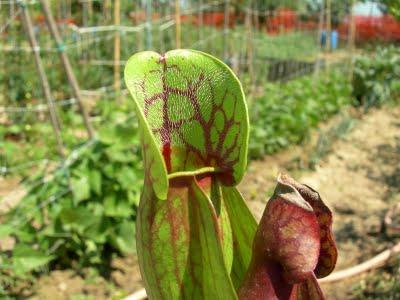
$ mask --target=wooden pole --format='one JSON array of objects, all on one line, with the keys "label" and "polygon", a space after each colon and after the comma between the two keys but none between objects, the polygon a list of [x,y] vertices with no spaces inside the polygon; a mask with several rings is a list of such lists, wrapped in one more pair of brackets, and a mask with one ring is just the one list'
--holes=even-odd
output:
[{"label": "wooden pole", "polygon": [[254,67],[253,63],[254,55],[253,50],[254,52],[253,42],[252,13],[251,15],[252,4],[252,0],[249,0],[247,9],[246,18],[245,22],[247,30],[247,62],[249,75],[251,83],[251,91],[253,91],[254,83]]},{"label": "wooden pole", "polygon": [[[165,33],[166,37],[164,41],[166,50],[168,50],[173,49],[174,37],[174,32],[171,30],[169,30]],[[165,12],[165,18],[167,19],[171,17],[172,15],[172,6],[171,1],[166,1]],[[173,4],[174,6],[174,3]]]},{"label": "wooden pole", "polygon": [[203,26],[203,0],[199,0],[198,3],[199,7],[198,16],[198,25],[199,41],[202,41],[203,39],[203,30],[202,32]]},{"label": "wooden pole", "polygon": [[89,25],[92,23],[93,11],[93,5],[92,0],[86,0],[87,2],[87,9],[88,13]]},{"label": "wooden pole", "polygon": [[328,53],[331,49],[331,33],[332,29],[331,16],[331,0],[326,0],[326,39],[326,50]]},{"label": "wooden pole", "polygon": [[64,46],[61,39],[58,29],[55,22],[47,0],[40,0],[42,7],[46,20],[48,26],[51,34],[56,43],[57,47],[62,63],[67,75],[68,80],[71,86],[73,94],[77,102],[82,115],[89,138],[92,139],[94,135],[93,129],[89,119],[89,115],[86,109],[83,104],[79,86],[75,76],[71,65],[67,55],[64,51]]},{"label": "wooden pole", "polygon": [[176,32],[175,40],[176,42],[176,47],[177,49],[181,48],[181,21],[180,4],[180,0],[175,0],[175,14]]},{"label": "wooden pole", "polygon": [[348,43],[350,60],[349,75],[349,79],[350,83],[353,80],[354,64],[355,41],[356,30],[354,12],[354,0],[351,1],[351,6],[349,24],[349,36]]},{"label": "wooden pole", "polygon": [[321,10],[319,14],[318,28],[317,33],[317,39],[318,51],[315,64],[314,75],[314,79],[316,79],[318,77],[320,69],[321,59],[321,53],[322,47],[321,42],[321,38],[323,27],[325,11],[324,5],[322,5]]},{"label": "wooden pole", "polygon": [[146,33],[145,42],[146,50],[151,50],[152,46],[152,0],[147,0],[145,1],[146,9]]},{"label": "wooden pole", "polygon": [[230,2],[229,0],[225,0],[224,17],[224,33],[223,37],[224,37],[223,43],[224,51],[223,55],[225,62],[227,62],[229,58],[229,47],[228,43],[229,39],[228,40],[229,28],[229,24],[230,18],[229,20],[230,12]]},{"label": "wooden pole", "polygon": [[120,75],[120,58],[121,54],[120,49],[121,39],[119,27],[120,25],[120,0],[115,0],[114,3],[114,25],[116,26],[114,44],[114,88],[117,96],[119,97],[120,95],[120,89],[121,85],[120,80],[121,82]]},{"label": "wooden pole", "polygon": [[24,3],[20,2],[22,10],[22,15],[23,21],[25,28],[34,57],[35,63],[39,76],[41,87],[48,106],[50,118],[56,140],[58,153],[59,153],[61,157],[64,157],[64,149],[60,129],[60,123],[56,111],[50,89],[50,86],[43,65],[39,52],[40,50],[35,36],[31,19],[30,14],[28,8]]},{"label": "wooden pole", "polygon": [[109,0],[104,0],[103,3],[103,8],[102,6],[103,11],[103,15],[105,19],[105,23],[108,24],[109,24],[111,18],[110,17],[110,13],[111,1]]},{"label": "wooden pole", "polygon": [[84,27],[87,27],[88,26],[87,21],[88,18],[87,17],[88,14],[87,9],[87,3],[83,1],[83,3],[81,0],[80,4],[81,2],[82,16],[82,23]]}]

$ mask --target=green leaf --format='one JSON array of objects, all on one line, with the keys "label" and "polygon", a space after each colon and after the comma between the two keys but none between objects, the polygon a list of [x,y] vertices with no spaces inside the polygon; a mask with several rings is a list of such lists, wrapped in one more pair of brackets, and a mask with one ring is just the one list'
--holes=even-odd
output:
[{"label": "green leaf", "polygon": [[115,230],[115,235],[112,236],[113,242],[115,245],[117,249],[118,249],[123,253],[135,253],[136,249],[136,243],[135,236],[136,238],[135,222],[131,221],[125,221],[119,225]]},{"label": "green leaf", "polygon": [[88,178],[85,176],[78,178],[72,178],[71,181],[71,185],[72,191],[74,198],[75,203],[78,203],[89,198],[90,196],[90,186]]},{"label": "green leaf", "polygon": [[132,186],[136,184],[137,180],[136,174],[135,173],[131,167],[124,166],[116,175],[117,179],[121,185],[122,188],[126,190],[132,189],[131,188]]},{"label": "green leaf", "polygon": [[104,200],[104,213],[106,216],[113,217],[128,217],[132,215],[131,207],[127,199],[119,197],[115,194],[111,194],[111,195],[106,196]]},{"label": "green leaf", "polygon": [[13,272],[18,275],[21,275],[28,272],[36,269],[45,265],[55,257],[50,255],[46,255],[46,254],[34,249],[30,246],[23,244],[17,244],[13,250],[12,260],[13,268]]},{"label": "green leaf", "polygon": [[10,224],[0,224],[0,238],[8,236],[14,232],[16,227]]},{"label": "green leaf", "polygon": [[89,181],[91,190],[98,195],[102,195],[101,194],[102,176],[100,171],[95,169],[94,169],[90,171]]},{"label": "green leaf", "polygon": [[221,235],[217,214],[211,201],[193,179],[188,181],[187,185],[176,185],[173,181],[170,186],[170,192],[166,201],[151,197],[155,196],[148,189],[152,186],[145,185],[137,220],[137,250],[141,268],[147,271],[142,273],[145,282],[148,295],[150,299],[237,299],[236,294],[226,264],[220,239]]},{"label": "green leaf", "polygon": [[238,289],[242,283],[247,270],[250,264],[252,253],[253,240],[257,230],[257,223],[246,204],[242,196],[239,192],[236,187],[222,187],[222,192],[226,207],[231,223],[233,235],[234,254],[233,255],[234,259],[232,268],[231,277],[236,289]]},{"label": "green leaf", "polygon": [[113,127],[103,126],[105,127],[100,128],[98,136],[99,136],[99,140],[103,143],[108,145],[108,144],[112,145],[115,141],[115,130]]},{"label": "green leaf", "polygon": [[113,146],[106,149],[105,151],[110,161],[116,162],[127,163],[133,160],[133,154],[127,151],[126,150],[126,143],[125,145],[125,149],[122,148],[117,146]]},{"label": "green leaf", "polygon": [[[111,233],[113,224],[106,218],[95,214],[92,218],[80,226],[74,222],[72,222],[68,225],[70,229],[76,229],[82,237],[85,243],[91,242],[96,244],[98,246],[107,242],[107,236]],[[95,254],[100,256],[100,253]]]},{"label": "green leaf", "polygon": [[[194,199],[189,199],[189,208],[192,213],[191,215],[194,226],[198,226],[199,247],[201,258],[201,266],[194,266],[194,272],[203,272],[202,277],[203,282],[202,293],[205,299],[238,299],[227,269],[225,267],[225,262],[220,240],[218,238],[218,234],[209,234],[217,230],[218,225],[217,218],[213,205],[194,181],[191,186]],[[193,278],[187,277],[187,278],[193,285]],[[190,255],[195,256],[195,254]]]},{"label": "green leaf", "polygon": [[94,215],[92,211],[84,207],[79,207],[75,208],[65,208],[60,212],[59,217],[64,226],[68,229],[73,229],[77,230],[81,234],[87,229],[95,224],[99,222],[100,216]]}]

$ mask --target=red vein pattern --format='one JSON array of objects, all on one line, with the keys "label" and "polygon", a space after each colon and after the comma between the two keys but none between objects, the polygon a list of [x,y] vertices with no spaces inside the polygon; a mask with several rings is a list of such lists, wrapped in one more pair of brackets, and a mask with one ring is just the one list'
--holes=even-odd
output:
[{"label": "red vein pattern", "polygon": [[[243,106],[239,110],[238,103],[243,99],[239,99],[235,91],[231,91],[228,83],[224,89],[222,94],[216,95],[216,88],[221,89],[221,84],[216,86],[215,78],[222,78],[226,74],[209,74],[198,65],[188,62],[184,62],[190,64],[190,71],[184,70],[175,62],[169,63],[169,58],[161,55],[157,63],[160,67],[152,69],[134,84],[139,87],[143,107],[143,112],[158,143],[169,173],[187,170],[193,170],[208,166],[215,167],[222,175],[224,182],[233,184],[232,171],[241,158],[241,150],[245,132],[243,127],[246,120],[240,120],[243,113]],[[177,114],[171,115],[171,109],[180,112],[177,120]],[[180,101],[171,103],[172,97],[177,97]],[[160,89],[154,93],[150,93],[149,89]],[[158,81],[150,86],[148,81]],[[203,141],[203,145],[198,145],[199,141]],[[232,111],[228,116],[227,110]],[[156,121],[154,115],[158,116]]]}]

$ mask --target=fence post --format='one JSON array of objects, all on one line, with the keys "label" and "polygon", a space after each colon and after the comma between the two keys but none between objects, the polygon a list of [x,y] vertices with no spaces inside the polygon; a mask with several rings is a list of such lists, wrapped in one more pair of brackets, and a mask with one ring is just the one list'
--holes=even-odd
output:
[{"label": "fence post", "polygon": [[351,3],[350,15],[349,24],[349,38],[348,43],[350,60],[349,75],[349,79],[350,83],[353,80],[354,64],[355,41],[356,30],[354,12],[354,0],[352,0]]},{"label": "fence post", "polygon": [[115,92],[118,98],[120,98],[120,89],[121,85],[120,80],[120,55],[121,57],[120,48],[121,41],[120,32],[120,0],[115,0],[114,3],[114,23],[115,27],[114,50],[114,86]]},{"label": "fence post", "polygon": [[229,27],[230,17],[230,2],[229,0],[225,0],[224,17],[224,38],[223,42],[224,52],[224,58],[225,62],[227,62],[229,57],[228,56],[229,49],[228,42]]},{"label": "fence post", "polygon": [[89,119],[89,115],[86,109],[83,104],[82,98],[80,93],[80,89],[69,60],[67,56],[64,51],[64,46],[61,39],[55,22],[49,6],[47,0],[40,0],[42,7],[46,20],[48,26],[51,34],[56,43],[57,47],[62,63],[67,75],[70,84],[72,88],[73,94],[79,106],[79,108],[83,117],[85,125],[89,138],[92,139],[94,135],[93,129]]},{"label": "fence post", "polygon": [[254,66],[253,62],[254,58],[253,35],[253,31],[252,24],[253,23],[252,16],[252,7],[253,1],[249,0],[248,3],[246,16],[245,23],[247,34],[247,47],[246,64],[244,64],[248,66],[249,75],[251,83],[251,94],[252,94],[254,86],[254,82],[255,78],[254,73]]},{"label": "fence post", "polygon": [[326,0],[326,39],[326,50],[328,53],[331,49],[331,33],[332,29],[331,14],[331,0]]},{"label": "fence post", "polygon": [[321,59],[321,52],[322,48],[321,39],[324,21],[325,11],[324,5],[322,4],[321,10],[319,14],[318,28],[317,33],[317,39],[318,51],[316,60],[315,64],[314,75],[314,79],[316,79],[318,77],[320,69]]},{"label": "fence post", "polygon": [[103,3],[102,7],[103,13],[103,15],[105,19],[105,23],[108,24],[110,22],[111,16],[110,18],[110,13],[111,1],[109,0],[104,0]]},{"label": "fence post", "polygon": [[203,39],[203,30],[202,32],[203,26],[203,0],[199,0],[198,7],[199,5],[198,18],[198,25],[199,41],[202,41]]},{"label": "fence post", "polygon": [[146,50],[151,50],[152,46],[152,0],[146,0],[145,2],[146,8],[145,13],[146,11],[146,31],[145,42]]},{"label": "fence post", "polygon": [[181,48],[181,21],[180,4],[180,0],[175,0],[175,16],[176,30],[176,34],[175,38],[176,42],[176,47],[177,49]]},{"label": "fence post", "polygon": [[61,157],[64,157],[64,149],[60,131],[60,125],[56,110],[54,104],[50,89],[50,86],[42,62],[39,52],[40,48],[38,45],[34,32],[32,23],[30,15],[28,8],[25,3],[21,1],[17,3],[19,3],[22,10],[22,14],[23,22],[25,26],[25,30],[28,36],[29,41],[34,57],[36,67],[39,74],[39,78],[42,90],[48,106],[52,127],[55,135],[57,146],[57,150]]}]

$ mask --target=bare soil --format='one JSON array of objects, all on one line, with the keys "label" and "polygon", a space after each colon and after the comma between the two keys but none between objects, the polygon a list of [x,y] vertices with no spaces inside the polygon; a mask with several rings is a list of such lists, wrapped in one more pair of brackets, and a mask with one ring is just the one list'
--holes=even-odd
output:
[{"label": "bare soil", "polygon": [[[272,194],[277,174],[281,171],[288,171],[294,177],[318,190],[326,204],[330,207],[334,214],[334,230],[339,249],[339,257],[336,270],[346,268],[366,260],[396,242],[386,236],[383,220],[385,213],[396,203],[400,202],[400,108],[387,108],[371,111],[356,123],[352,131],[332,144],[332,152],[323,158],[313,170],[298,167],[309,158],[312,147],[308,146],[301,147],[297,146],[273,156],[267,156],[263,160],[251,162],[247,175],[239,187],[257,219],[261,217],[266,202]],[[29,299],[57,300],[72,299],[119,299],[141,287],[141,280],[135,256],[114,259],[110,275],[107,279],[84,271],[82,276],[68,271],[54,271],[38,279],[30,289],[34,294],[25,297]],[[328,299],[354,299],[353,287],[367,276],[363,275],[339,283],[322,285]],[[374,273],[388,276],[381,268]]]}]

